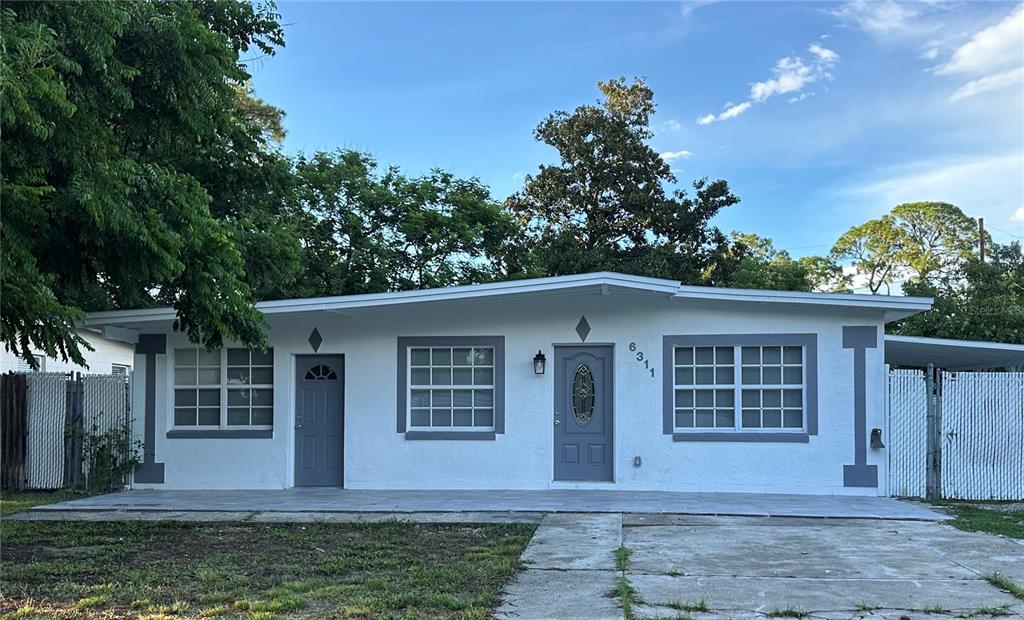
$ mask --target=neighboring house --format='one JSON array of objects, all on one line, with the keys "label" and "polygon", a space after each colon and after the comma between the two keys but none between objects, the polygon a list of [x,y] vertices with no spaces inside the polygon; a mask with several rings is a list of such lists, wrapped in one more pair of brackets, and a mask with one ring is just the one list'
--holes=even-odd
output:
[{"label": "neighboring house", "polygon": [[27,361],[15,355],[5,348],[0,349],[0,373],[14,372],[78,372],[84,374],[128,374],[134,362],[134,348],[132,344],[106,338],[100,334],[91,330],[83,329],[78,332],[95,350],[90,351],[83,348],[82,352],[88,367],[80,366],[72,362],[46,356],[44,352],[35,349],[33,354],[36,359],[38,368],[33,370]]},{"label": "neighboring house", "polygon": [[369,489],[514,489],[587,488],[885,495],[886,453],[870,441],[872,430],[885,428],[884,324],[930,308],[931,299],[920,298],[705,288],[612,272],[415,291],[258,303],[269,323],[270,351],[260,352],[229,345],[215,352],[198,348],[172,329],[173,309],[150,309],[94,313],[86,323],[137,341],[132,408],[146,458],[134,477],[137,488],[279,488],[314,485]]}]

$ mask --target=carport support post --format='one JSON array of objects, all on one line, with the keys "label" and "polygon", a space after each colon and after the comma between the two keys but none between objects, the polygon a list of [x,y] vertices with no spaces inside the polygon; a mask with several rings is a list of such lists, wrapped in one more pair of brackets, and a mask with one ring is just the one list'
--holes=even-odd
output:
[{"label": "carport support post", "polygon": [[932,364],[929,364],[925,373],[926,393],[926,432],[927,436],[926,491],[926,499],[932,500],[941,499],[942,494],[941,475],[941,426],[938,407],[937,383],[935,379],[935,370]]}]

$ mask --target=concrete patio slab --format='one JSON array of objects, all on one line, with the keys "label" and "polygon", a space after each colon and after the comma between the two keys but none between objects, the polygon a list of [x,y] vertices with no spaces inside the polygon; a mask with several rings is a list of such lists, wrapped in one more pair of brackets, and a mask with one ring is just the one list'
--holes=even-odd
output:
[{"label": "concrete patio slab", "polygon": [[83,521],[98,522],[123,521],[232,522],[275,523],[371,523],[397,520],[420,523],[538,523],[544,515],[540,513],[518,512],[432,512],[428,513],[348,512],[259,512],[237,511],[147,511],[97,510],[84,510],[24,511],[4,518],[14,520],[37,521]]},{"label": "concrete patio slab", "polygon": [[491,512],[637,513],[878,519],[940,520],[948,517],[921,504],[882,497],[706,493],[681,493],[646,491],[562,489],[518,491],[513,490],[391,491],[311,488],[280,490],[180,491],[160,490],[137,490],[85,498],[38,507],[32,510],[47,511],[75,510],[260,512],[349,512],[372,513]]}]

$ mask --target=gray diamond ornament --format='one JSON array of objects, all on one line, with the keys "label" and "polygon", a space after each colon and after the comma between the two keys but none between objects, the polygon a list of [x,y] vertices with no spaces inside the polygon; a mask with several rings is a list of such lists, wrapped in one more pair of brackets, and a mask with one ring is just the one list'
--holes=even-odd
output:
[{"label": "gray diamond ornament", "polygon": [[311,345],[314,352],[318,352],[319,348],[323,341],[323,339],[318,330],[314,328],[310,335],[308,339],[309,344]]},{"label": "gray diamond ornament", "polygon": [[591,327],[584,316],[582,316],[575,329],[576,332],[580,338],[581,342],[585,342],[587,337],[591,331]]}]

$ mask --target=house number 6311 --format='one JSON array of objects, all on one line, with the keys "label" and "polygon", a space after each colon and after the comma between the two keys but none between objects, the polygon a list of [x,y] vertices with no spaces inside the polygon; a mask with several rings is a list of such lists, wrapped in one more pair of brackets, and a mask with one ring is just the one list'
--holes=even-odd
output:
[{"label": "house number 6311", "polygon": [[655,377],[655,369],[651,366],[649,361],[642,350],[638,352],[636,342],[631,342],[629,345],[629,351],[635,353],[635,358],[638,363],[642,363],[646,369],[650,372],[651,377]]}]

